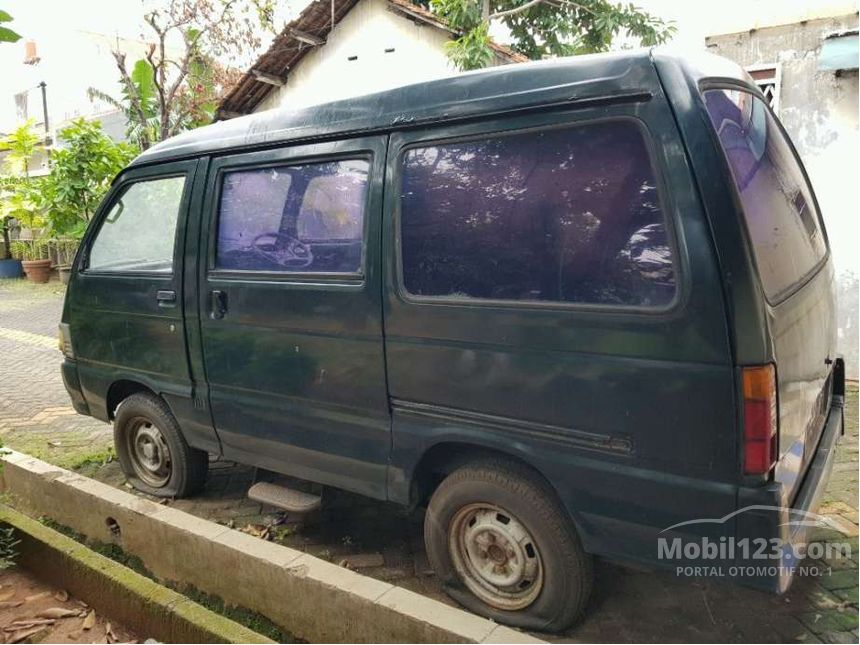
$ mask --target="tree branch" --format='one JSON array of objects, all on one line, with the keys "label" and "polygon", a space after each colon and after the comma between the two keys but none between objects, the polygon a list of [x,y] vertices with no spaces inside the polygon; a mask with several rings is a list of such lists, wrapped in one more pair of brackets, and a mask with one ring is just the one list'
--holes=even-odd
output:
[{"label": "tree branch", "polygon": [[520,13],[527,10],[532,7],[538,5],[545,0],[529,0],[529,2],[514,8],[490,14],[487,19],[489,21],[503,17]]}]

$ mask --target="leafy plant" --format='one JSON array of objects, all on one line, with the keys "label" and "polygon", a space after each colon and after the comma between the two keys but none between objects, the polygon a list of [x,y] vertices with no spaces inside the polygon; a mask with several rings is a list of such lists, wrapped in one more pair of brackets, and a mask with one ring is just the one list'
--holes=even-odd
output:
[{"label": "leafy plant", "polygon": [[47,240],[41,240],[16,241],[12,243],[12,253],[20,259],[24,261],[32,261],[50,258],[49,251],[49,244]]},{"label": "leafy plant", "polygon": [[2,198],[0,202],[0,212],[4,220],[15,219],[26,228],[32,229],[41,227],[44,223],[43,212],[43,202],[40,189],[42,181],[37,180],[15,177],[13,178],[6,178],[0,191]]},{"label": "leafy plant", "polygon": [[0,570],[8,569],[14,566],[18,554],[15,547],[21,542],[15,538],[14,528],[10,527],[6,528],[0,528]]},{"label": "leafy plant", "polygon": [[135,146],[124,143],[115,143],[102,132],[100,123],[79,118],[58,133],[64,145],[53,152],[50,164],[51,173],[41,182],[40,189],[46,207],[49,229],[52,234],[69,235],[80,238],[115,175],[133,158],[137,151]]},{"label": "leafy plant", "polygon": [[0,42],[6,42],[13,43],[20,40],[21,36],[11,29],[2,25],[2,23],[7,23],[13,20],[12,16],[5,11],[0,10]]},{"label": "leafy plant", "polygon": [[122,85],[122,93],[121,98],[117,99],[93,87],[88,88],[87,95],[90,100],[98,99],[103,101],[122,112],[127,124],[126,134],[127,138],[135,142],[141,149],[145,149],[158,138],[158,110],[154,80],[154,72],[151,64],[146,60],[142,59],[137,61],[127,79]]},{"label": "leafy plant", "polygon": [[[0,180],[0,226],[4,247],[4,255],[2,259],[12,259],[9,231],[12,221],[17,219],[29,227],[34,228],[41,225],[40,217],[41,213],[39,194],[29,178],[29,165],[33,156],[43,145],[41,139],[32,129],[33,121],[29,120],[0,141],[0,150],[8,152],[4,164],[12,174]],[[0,22],[2,22],[2,12],[0,12]]]},{"label": "leafy plant", "polygon": [[608,51],[617,36],[625,36],[644,46],[656,45],[668,40],[676,31],[675,26],[649,14],[633,4],[614,4],[607,0],[418,0],[443,18],[460,35],[447,46],[448,57],[459,69],[474,69],[484,67],[493,59],[490,45],[489,28],[492,23],[501,23],[509,32],[513,40],[511,48],[531,59]]},{"label": "leafy plant", "polygon": [[12,173],[29,178],[29,164],[36,151],[43,147],[42,139],[33,130],[34,119],[30,119],[0,141],[0,151],[8,151],[5,161],[7,167]]}]

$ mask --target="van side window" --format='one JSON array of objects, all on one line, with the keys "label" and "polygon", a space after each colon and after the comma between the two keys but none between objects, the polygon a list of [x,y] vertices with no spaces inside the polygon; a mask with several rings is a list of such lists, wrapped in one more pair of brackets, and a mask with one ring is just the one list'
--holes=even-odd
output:
[{"label": "van side window", "polygon": [[762,100],[749,92],[721,89],[704,91],[705,104],[727,159],[741,200],[743,213],[765,294],[771,300],[804,278],[826,255],[826,244],[811,191],[798,162],[775,119]]},{"label": "van side window", "polygon": [[176,176],[135,182],[128,187],[113,204],[107,215],[102,222],[89,252],[87,269],[102,272],[125,272],[172,273],[173,264],[175,233],[185,182],[185,176]]},{"label": "van side window", "polygon": [[667,306],[674,298],[676,282],[673,260],[655,177],[641,129],[631,120],[612,120],[563,129],[555,129],[409,149],[403,158],[400,223],[403,283],[412,295],[519,301],[540,301],[647,307]]},{"label": "van side window", "polygon": [[308,273],[358,273],[361,269],[363,246],[364,215],[370,162],[364,159],[351,159],[308,164],[232,171],[224,173],[219,213],[215,268],[231,270]]}]

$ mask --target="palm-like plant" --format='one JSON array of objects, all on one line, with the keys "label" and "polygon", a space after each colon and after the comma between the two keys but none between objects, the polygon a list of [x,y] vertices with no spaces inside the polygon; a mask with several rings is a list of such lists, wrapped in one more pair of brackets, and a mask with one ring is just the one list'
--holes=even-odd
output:
[{"label": "palm-like plant", "polygon": [[147,60],[142,59],[137,61],[127,79],[123,79],[122,96],[118,99],[96,88],[91,87],[87,89],[87,95],[90,100],[101,100],[122,112],[125,117],[127,125],[126,136],[137,144],[141,150],[147,149],[153,142],[158,140],[158,131],[159,121],[157,95],[154,80],[154,70]]}]

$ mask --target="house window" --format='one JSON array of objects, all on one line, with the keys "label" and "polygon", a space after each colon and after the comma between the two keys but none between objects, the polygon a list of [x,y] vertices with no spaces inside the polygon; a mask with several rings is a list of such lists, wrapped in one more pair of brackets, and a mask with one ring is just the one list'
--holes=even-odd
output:
[{"label": "house window", "polygon": [[763,64],[746,67],[746,71],[751,75],[755,82],[766,98],[769,105],[775,113],[779,113],[779,99],[781,84],[781,68],[779,63]]}]

